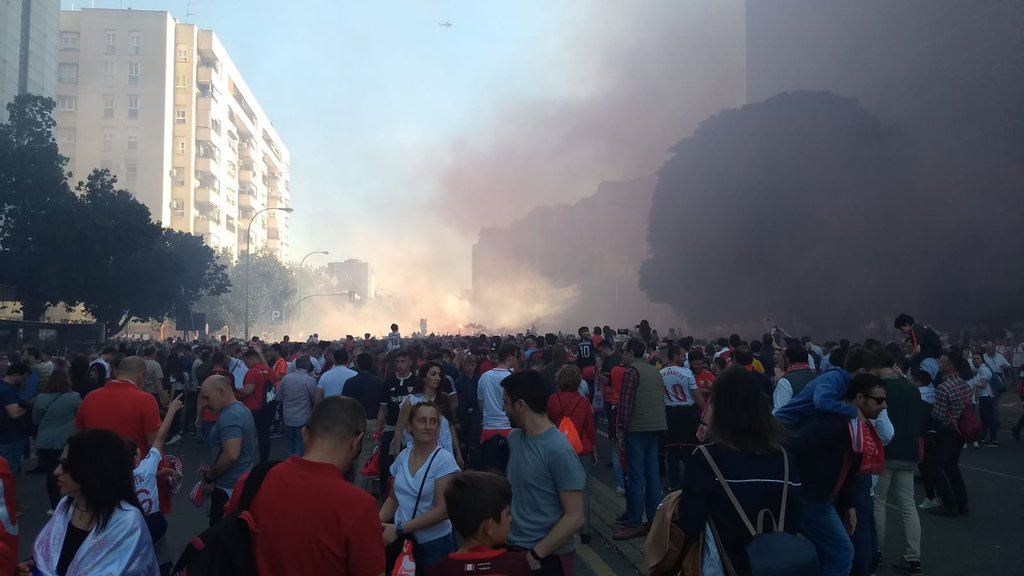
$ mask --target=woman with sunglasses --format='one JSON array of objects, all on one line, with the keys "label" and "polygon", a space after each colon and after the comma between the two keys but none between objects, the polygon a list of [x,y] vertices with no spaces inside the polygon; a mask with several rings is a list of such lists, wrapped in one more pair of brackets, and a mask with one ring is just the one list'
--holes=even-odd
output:
[{"label": "woman with sunglasses", "polygon": [[145,576],[160,574],[152,543],[133,485],[133,460],[122,438],[109,430],[97,429],[75,434],[69,439],[54,471],[63,498],[49,521],[36,538],[32,558],[18,566],[18,576],[37,574],[67,576],[110,574]]}]

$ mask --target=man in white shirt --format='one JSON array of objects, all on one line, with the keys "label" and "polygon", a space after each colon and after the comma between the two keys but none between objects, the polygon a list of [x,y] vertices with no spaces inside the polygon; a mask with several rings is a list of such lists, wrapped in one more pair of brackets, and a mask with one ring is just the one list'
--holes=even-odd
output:
[{"label": "man in white shirt", "polygon": [[240,348],[236,345],[231,345],[224,350],[227,357],[225,367],[232,375],[235,389],[240,391],[244,386],[244,379],[249,369],[244,362],[239,358],[240,354]]},{"label": "man in white shirt", "polygon": [[998,447],[998,422],[996,402],[997,398],[991,386],[993,373],[980,352],[974,352],[972,356],[972,363],[976,375],[968,381],[978,400],[982,434],[980,445],[991,447]]},{"label": "man in white shirt", "polygon": [[316,396],[316,401],[318,403],[327,397],[342,395],[345,383],[358,373],[348,367],[349,357],[347,349],[341,348],[334,352],[335,366],[326,372],[321,376],[317,385]]},{"label": "man in white shirt", "polygon": [[507,341],[498,349],[498,365],[480,376],[478,383],[478,395],[482,418],[482,430],[480,440],[480,449],[481,469],[490,469],[504,471],[506,463],[495,456],[500,452],[490,449],[497,441],[487,442],[493,438],[498,437],[507,438],[512,426],[504,410],[502,381],[513,373],[514,368],[522,364],[522,352],[518,345]]},{"label": "man in white shirt", "polygon": [[995,343],[989,341],[986,345],[983,359],[983,363],[991,370],[993,374],[1001,377],[1006,369],[1011,368],[1011,365],[1003,355],[996,351]]}]

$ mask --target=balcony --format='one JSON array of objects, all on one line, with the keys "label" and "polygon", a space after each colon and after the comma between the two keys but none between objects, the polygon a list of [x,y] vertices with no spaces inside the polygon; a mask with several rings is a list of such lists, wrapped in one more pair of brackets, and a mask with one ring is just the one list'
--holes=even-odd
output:
[{"label": "balcony", "polygon": [[245,140],[239,141],[238,148],[240,159],[245,160],[252,161],[254,158],[256,146],[254,142]]},{"label": "balcony", "polygon": [[195,188],[195,193],[194,200],[197,208],[201,209],[205,207],[212,208],[219,207],[222,203],[222,197],[220,192],[214,188],[201,185]]},{"label": "balcony", "polygon": [[217,167],[212,158],[197,155],[195,167],[197,173],[203,173],[210,174],[217,170]]},{"label": "balcony", "polygon": [[201,235],[205,235],[209,234],[216,229],[216,223],[212,221],[206,215],[196,215],[193,222],[193,234]]},{"label": "balcony", "polygon": [[226,229],[230,232],[236,232],[237,226],[235,218],[228,216],[226,220],[225,225]]}]

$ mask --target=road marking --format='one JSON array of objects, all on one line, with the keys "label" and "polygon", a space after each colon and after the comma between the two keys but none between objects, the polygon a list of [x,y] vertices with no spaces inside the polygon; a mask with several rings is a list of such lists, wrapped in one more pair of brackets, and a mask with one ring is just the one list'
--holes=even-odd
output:
[{"label": "road marking", "polygon": [[587,564],[596,576],[615,576],[615,572],[599,556],[589,545],[576,545],[576,554]]},{"label": "road marking", "polygon": [[1009,474],[1000,472],[972,466],[966,465],[961,463],[960,466],[962,468],[985,473],[1002,477],[1015,480],[1024,482],[1024,477]]}]

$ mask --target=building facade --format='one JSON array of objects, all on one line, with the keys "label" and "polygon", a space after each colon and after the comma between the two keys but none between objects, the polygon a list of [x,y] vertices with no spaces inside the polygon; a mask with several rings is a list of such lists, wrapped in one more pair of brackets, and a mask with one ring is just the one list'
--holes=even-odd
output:
[{"label": "building facade", "polygon": [[245,249],[247,230],[251,222],[251,250],[267,249],[283,260],[289,248],[288,213],[272,209],[290,206],[289,152],[214,32],[175,21],[169,13],[160,11],[87,9],[61,12],[56,121],[56,136],[62,154],[69,157],[73,180],[83,180],[93,168],[109,168],[123,186],[150,209],[154,220],[174,229],[202,236],[209,246],[234,258]]},{"label": "building facade", "polygon": [[327,273],[337,281],[336,288],[340,291],[345,291],[356,294],[362,299],[375,299],[375,277],[373,269],[369,263],[358,259],[348,259],[341,262],[332,262],[327,264]]},{"label": "building facade", "polygon": [[50,97],[55,97],[57,84],[57,53],[59,45],[59,26],[60,0],[0,0],[0,106],[3,122],[7,121],[6,106],[18,94],[32,94]]}]

